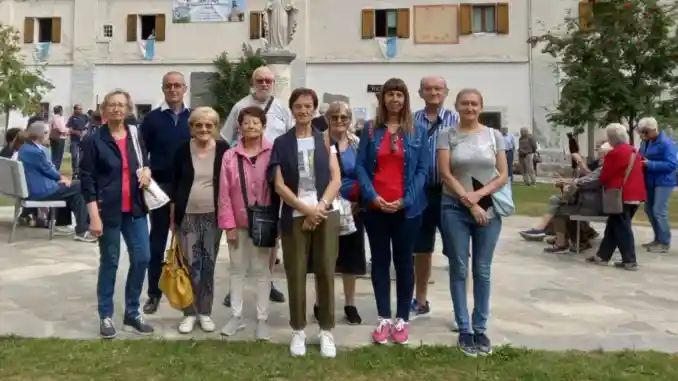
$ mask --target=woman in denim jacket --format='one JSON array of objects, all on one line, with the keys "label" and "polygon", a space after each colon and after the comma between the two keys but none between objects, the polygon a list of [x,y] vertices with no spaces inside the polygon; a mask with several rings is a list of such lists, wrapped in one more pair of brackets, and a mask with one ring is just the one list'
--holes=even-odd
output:
[{"label": "woman in denim jacket", "polygon": [[[502,223],[491,196],[508,182],[508,173],[504,138],[498,130],[482,125],[478,119],[483,107],[483,97],[476,89],[464,89],[456,96],[455,107],[461,116],[459,125],[446,131],[438,139],[437,151],[440,175],[444,182],[441,214],[442,236],[449,258],[449,279],[456,323],[459,328],[458,346],[463,353],[470,356],[492,354],[491,343],[485,333],[489,312],[490,290],[490,273],[494,251],[500,234]],[[474,309],[470,322],[467,304],[467,282],[469,257],[472,263]]]},{"label": "woman in denim jacket", "polygon": [[[372,260],[371,274],[379,318],[379,322],[372,334],[372,339],[375,343],[384,344],[390,339],[397,343],[404,344],[408,342],[408,326],[410,307],[414,284],[413,273],[413,232],[418,231],[421,220],[421,214],[427,204],[424,189],[427,179],[430,162],[426,128],[422,125],[414,125],[407,86],[401,79],[393,78],[383,84],[376,119],[362,131],[356,163],[356,170],[361,196],[367,207],[364,217],[364,221],[370,244]],[[397,309],[395,322],[391,321],[390,274],[391,256],[396,272]]]}]

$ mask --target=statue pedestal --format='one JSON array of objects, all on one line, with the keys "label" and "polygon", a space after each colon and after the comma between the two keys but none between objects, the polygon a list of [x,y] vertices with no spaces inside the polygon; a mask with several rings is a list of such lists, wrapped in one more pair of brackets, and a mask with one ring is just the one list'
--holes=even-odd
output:
[{"label": "statue pedestal", "polygon": [[274,52],[262,52],[261,56],[266,62],[268,67],[272,70],[275,75],[275,84],[274,95],[286,105],[292,90],[291,83],[291,62],[296,58],[296,54],[286,51]]}]

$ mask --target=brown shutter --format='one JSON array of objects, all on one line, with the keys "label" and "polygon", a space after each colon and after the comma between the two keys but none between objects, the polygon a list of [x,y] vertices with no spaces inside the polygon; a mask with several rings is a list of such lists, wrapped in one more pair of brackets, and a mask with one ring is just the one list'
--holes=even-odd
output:
[{"label": "brown shutter", "polygon": [[54,43],[60,43],[61,41],[61,26],[62,26],[60,17],[54,17],[56,18],[52,18],[52,38],[51,42]]},{"label": "brown shutter", "polygon": [[362,39],[370,39],[374,38],[375,34],[375,30],[374,26],[375,20],[375,11],[372,9],[363,9],[362,12]]},{"label": "brown shutter", "polygon": [[127,42],[133,42],[137,41],[137,26],[138,16],[135,14],[128,14],[127,17],[126,34],[126,38]]},{"label": "brown shutter", "polygon": [[35,28],[34,30],[35,23],[35,19],[33,18],[26,17],[24,21],[23,38],[23,42],[26,44],[33,43],[34,41]]},{"label": "brown shutter", "polygon": [[496,12],[497,34],[509,34],[509,3],[497,3],[496,6]]},{"label": "brown shutter", "polygon": [[472,4],[459,4],[459,35],[469,35],[473,33],[472,24]]},{"label": "brown shutter", "polygon": [[587,1],[581,1],[579,4],[579,20],[580,30],[587,31],[591,29],[593,19],[593,15],[591,3]]},{"label": "brown shutter", "polygon": [[397,9],[397,19],[396,23],[397,29],[396,33],[397,37],[405,39],[410,38],[410,9],[408,8]]},{"label": "brown shutter", "polygon": [[262,38],[261,33],[261,12],[255,11],[251,11],[249,14],[249,32],[250,40],[256,40]]},{"label": "brown shutter", "polygon": [[166,18],[165,14],[157,14],[155,18],[155,33],[156,41],[165,41],[166,35]]}]

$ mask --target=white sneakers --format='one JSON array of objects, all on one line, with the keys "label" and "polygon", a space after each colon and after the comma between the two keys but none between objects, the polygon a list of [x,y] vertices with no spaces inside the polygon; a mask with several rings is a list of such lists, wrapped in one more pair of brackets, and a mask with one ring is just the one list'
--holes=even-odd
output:
[{"label": "white sneakers", "polygon": [[[332,334],[330,331],[322,330],[318,334],[320,347],[321,356],[327,358],[336,358],[336,345]],[[295,357],[305,356],[306,352],[306,335],[304,331],[293,331],[292,338],[290,344],[290,354]]]},{"label": "white sneakers", "polygon": [[200,315],[199,317],[193,316],[186,316],[181,322],[178,327],[178,332],[182,334],[187,334],[193,331],[197,322],[199,322],[201,329],[205,332],[213,332],[216,328],[215,324],[210,316]]}]

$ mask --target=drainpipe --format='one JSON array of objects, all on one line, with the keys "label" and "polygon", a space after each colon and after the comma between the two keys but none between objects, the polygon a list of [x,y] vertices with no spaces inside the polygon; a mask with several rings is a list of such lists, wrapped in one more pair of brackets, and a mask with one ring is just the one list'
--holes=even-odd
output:
[{"label": "drainpipe", "polygon": [[[536,128],[535,121],[534,108],[534,98],[535,100],[534,88],[533,49],[531,45],[527,43],[528,49],[528,67],[529,89],[529,96],[530,100],[529,105],[529,110],[531,119],[532,131],[533,135],[535,133],[534,129]],[[527,1],[528,39],[533,38],[533,23],[532,0],[527,0]]]}]

